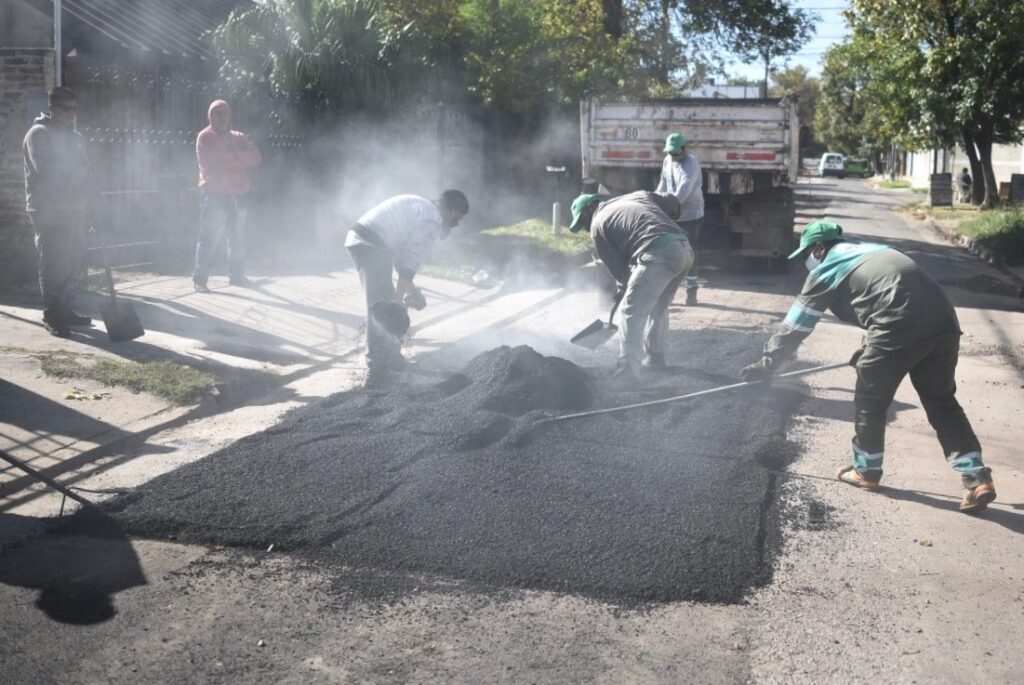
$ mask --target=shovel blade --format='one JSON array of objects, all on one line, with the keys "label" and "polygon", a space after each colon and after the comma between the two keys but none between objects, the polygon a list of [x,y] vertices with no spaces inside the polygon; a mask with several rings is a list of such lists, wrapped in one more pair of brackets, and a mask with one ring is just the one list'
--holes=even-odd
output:
[{"label": "shovel blade", "polygon": [[618,327],[598,319],[593,322],[571,338],[570,342],[592,350],[595,350],[616,335],[618,331]]},{"label": "shovel blade", "polygon": [[100,306],[100,311],[110,342],[116,342],[126,341],[142,337],[145,332],[132,304],[124,301],[113,303],[106,303]]}]

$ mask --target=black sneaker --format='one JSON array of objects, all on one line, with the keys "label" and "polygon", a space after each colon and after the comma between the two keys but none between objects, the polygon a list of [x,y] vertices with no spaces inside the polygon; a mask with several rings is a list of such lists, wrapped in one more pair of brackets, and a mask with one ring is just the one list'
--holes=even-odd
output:
[{"label": "black sneaker", "polygon": [[200,293],[209,293],[210,291],[206,283],[205,282],[193,281],[194,291]]},{"label": "black sneaker", "polygon": [[53,321],[43,318],[43,325],[50,334],[56,337],[63,338],[68,338],[72,335],[67,323],[60,321]]},{"label": "black sneaker", "polygon": [[245,276],[238,276],[229,278],[229,285],[242,288],[252,288],[255,284]]},{"label": "black sneaker", "polygon": [[68,325],[73,326],[92,326],[92,319],[88,316],[77,313],[72,310],[68,310],[65,314],[65,319]]}]

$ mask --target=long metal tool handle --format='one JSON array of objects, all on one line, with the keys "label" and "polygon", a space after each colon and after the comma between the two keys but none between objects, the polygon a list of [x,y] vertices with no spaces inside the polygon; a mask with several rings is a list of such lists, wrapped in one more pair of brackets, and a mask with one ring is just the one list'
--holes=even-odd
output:
[{"label": "long metal tool handle", "polygon": [[59,492],[65,496],[78,502],[86,506],[95,506],[92,502],[74,492],[66,486],[36,470],[20,460],[5,452],[0,449],[0,458],[15,467],[23,471],[31,477],[41,482]]},{"label": "long metal tool handle", "polygon": [[[672,403],[680,401],[719,393],[744,387],[764,385],[763,381],[753,381],[733,384],[673,397],[617,407],[570,414],[544,419],[539,423],[557,422],[590,416],[615,413],[636,409]],[[841,362],[780,374],[774,378],[791,378],[849,366],[849,362]]]},{"label": "long metal tool handle", "polygon": [[612,307],[610,311],[608,322],[609,327],[614,326],[614,318],[617,310],[620,304],[624,298],[626,292],[624,289],[621,294],[614,300]]},{"label": "long metal tool handle", "polygon": [[114,282],[110,265],[105,232],[97,230],[93,227],[94,232],[99,238],[100,246],[105,274],[105,278],[111,301],[112,310],[116,312],[117,306]]}]

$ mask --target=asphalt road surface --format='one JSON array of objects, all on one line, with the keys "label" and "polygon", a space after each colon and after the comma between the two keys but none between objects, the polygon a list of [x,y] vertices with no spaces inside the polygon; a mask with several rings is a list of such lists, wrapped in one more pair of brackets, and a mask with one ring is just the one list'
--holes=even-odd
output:
[{"label": "asphalt road surface", "polygon": [[[606,463],[613,434],[638,439],[635,430],[596,432],[593,461],[564,459],[546,432],[529,448],[523,469],[489,441],[510,425],[493,416],[493,432],[480,436],[457,427],[445,435],[421,434],[419,448],[456,437],[465,450],[442,462],[388,455],[389,481],[375,482],[368,454],[359,464],[362,475],[336,489],[323,481],[331,440],[292,446],[290,472],[262,451],[261,441],[282,442],[286,423],[141,489],[114,517],[80,522],[77,528],[40,537],[0,556],[0,683],[654,682],[671,683],[1023,682],[1021,619],[1024,612],[1024,481],[1019,441],[1024,393],[1024,317],[1014,299],[950,285],[965,334],[958,378],[961,398],[993,468],[1000,498],[982,518],[956,513],[959,492],[909,384],[897,394],[889,426],[885,490],[866,494],[834,481],[834,471],[848,460],[853,373],[847,368],[807,378],[795,417],[786,416],[795,397],[736,397],[652,417],[658,445],[702,453],[698,465],[736,445],[738,460],[699,471],[673,471],[666,456],[648,454]],[[703,342],[699,356],[674,346],[669,362],[683,370],[671,381],[684,390],[715,385],[750,357],[799,289],[801,273],[781,277],[708,271],[701,307],[672,309],[677,341]],[[894,243],[942,281],[967,284],[976,275],[1006,278],[892,209],[917,197],[876,191],[850,178],[805,184],[799,194],[801,221],[824,217],[840,221],[851,234]],[[826,317],[801,351],[805,364],[845,359],[860,341],[860,332]],[[782,545],[766,577],[752,513],[762,506],[770,472],[786,468],[774,483]],[[334,401],[333,433],[345,433],[345,421],[369,421],[383,444],[393,445],[399,435],[357,394]],[[684,527],[685,544],[668,538],[681,506],[712,532],[734,515],[721,539]],[[625,565],[593,554],[569,569],[559,555],[596,549],[610,555],[639,547],[632,539],[647,545]],[[686,583],[678,569],[694,569],[695,586],[720,589],[691,600],[667,592],[668,583]],[[344,509],[391,486],[401,509]],[[734,430],[735,414],[753,416],[741,432],[703,452],[701,441]],[[777,441],[783,434],[801,448],[759,453],[759,440]],[[455,394],[431,397],[433,418],[441,423]],[[748,553],[722,563],[711,551],[721,542]],[[493,572],[498,555],[525,561],[504,577]],[[703,492],[690,481],[721,473],[730,477]],[[493,525],[503,512],[517,522],[517,535]],[[326,557],[309,552],[328,541],[347,541]],[[620,510],[613,478],[634,494]],[[686,562],[644,569],[641,557]],[[495,490],[484,509],[473,507],[487,483]],[[473,556],[482,535],[486,536],[488,565]],[[587,486],[587,502],[572,502],[580,477]],[[308,437],[327,435],[326,420],[315,420]],[[129,534],[150,525],[159,541]],[[209,484],[224,475],[223,502]],[[739,577],[707,580],[742,566]],[[447,487],[431,489],[429,479],[444,477]],[[599,387],[591,402],[610,402]],[[313,408],[286,421],[317,416]],[[702,553],[683,550],[695,539]],[[410,509],[424,520],[404,519]]]}]

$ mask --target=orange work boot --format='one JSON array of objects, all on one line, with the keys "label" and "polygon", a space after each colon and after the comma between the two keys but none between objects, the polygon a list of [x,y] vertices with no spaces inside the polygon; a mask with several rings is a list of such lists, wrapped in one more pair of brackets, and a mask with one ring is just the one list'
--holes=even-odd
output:
[{"label": "orange work boot", "polygon": [[959,511],[967,513],[974,513],[979,512],[985,509],[987,505],[996,499],[996,491],[992,482],[984,482],[972,488],[965,488],[963,499],[959,507]]},{"label": "orange work boot", "polygon": [[856,470],[855,466],[852,465],[841,468],[836,477],[841,481],[859,488],[870,490],[877,490],[880,486],[879,481],[868,480]]}]

